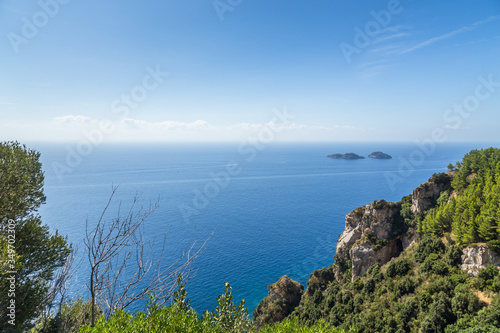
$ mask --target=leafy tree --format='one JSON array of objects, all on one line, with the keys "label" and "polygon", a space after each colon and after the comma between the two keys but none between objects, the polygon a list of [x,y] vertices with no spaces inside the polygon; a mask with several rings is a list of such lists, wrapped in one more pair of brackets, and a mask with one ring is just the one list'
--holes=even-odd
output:
[{"label": "leafy tree", "polygon": [[405,258],[397,261],[392,261],[387,269],[386,273],[388,277],[403,276],[407,274],[411,269],[411,261]]},{"label": "leafy tree", "polygon": [[243,299],[237,307],[232,300],[231,287],[226,281],[225,286],[224,294],[217,297],[218,305],[214,311],[210,313],[206,312],[204,315],[205,318],[210,318],[213,324],[221,328],[225,332],[246,332],[250,327],[248,311],[245,307],[245,302]]},{"label": "leafy tree", "polygon": [[477,278],[479,283],[479,287],[481,290],[485,290],[489,288],[493,285],[494,279],[499,276],[499,272],[496,266],[492,265],[488,265],[488,266],[480,271],[479,272]]},{"label": "leafy tree", "polygon": [[[72,250],[65,237],[59,235],[57,231],[51,235],[48,226],[44,225],[36,211],[46,200],[43,190],[44,177],[39,159],[40,154],[15,142],[0,143],[0,250],[0,262],[3,269],[8,268],[8,272],[16,272],[4,274],[0,282],[0,332],[23,332],[33,325],[33,321],[39,314],[42,309],[49,301],[49,292],[54,274],[57,269],[63,266]],[[7,307],[11,301],[15,301],[15,320]],[[13,295],[10,281],[14,281],[15,297]],[[8,320],[14,320],[15,326],[10,324]],[[14,280],[7,280],[8,276]]]},{"label": "leafy tree", "polygon": [[427,257],[432,253],[439,254],[444,253],[445,249],[444,243],[438,238],[432,238],[426,235],[421,241],[418,246],[415,252],[415,260],[420,263],[424,262]]},{"label": "leafy tree", "polygon": [[449,298],[445,293],[441,292],[433,303],[432,303],[427,316],[422,323],[421,332],[444,332],[445,327],[449,324],[453,322],[454,318],[453,314],[451,311],[451,303]]}]

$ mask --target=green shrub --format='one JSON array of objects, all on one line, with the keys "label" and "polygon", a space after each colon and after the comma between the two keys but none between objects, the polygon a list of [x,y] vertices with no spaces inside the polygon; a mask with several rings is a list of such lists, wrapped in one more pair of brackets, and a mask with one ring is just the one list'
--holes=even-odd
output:
[{"label": "green shrub", "polygon": [[407,274],[411,269],[412,268],[412,264],[410,260],[406,258],[400,260],[391,262],[388,267],[386,273],[388,277],[403,276]]},{"label": "green shrub", "polygon": [[406,302],[400,307],[399,314],[401,320],[406,324],[413,318],[417,317],[419,308],[418,301],[416,298],[412,297],[408,298]]},{"label": "green shrub", "polygon": [[395,296],[396,298],[400,298],[403,296],[407,294],[413,293],[415,289],[415,284],[409,277],[405,277],[397,283],[395,287]]},{"label": "green shrub", "polygon": [[451,177],[446,173],[434,173],[429,180],[437,184],[442,184],[449,185],[451,182]]},{"label": "green shrub", "polygon": [[297,318],[293,318],[291,319],[287,319],[280,323],[272,325],[267,325],[260,329],[259,333],[320,333],[355,333],[356,331],[352,329],[345,330],[341,330],[336,328],[329,327],[326,322],[321,320],[309,327],[301,326]]},{"label": "green shrub", "polygon": [[363,291],[366,294],[372,294],[375,289],[375,282],[373,278],[371,278],[367,280],[364,286]]},{"label": "green shrub", "polygon": [[360,277],[356,277],[353,282],[352,285],[354,290],[359,291],[363,289],[363,285],[362,281]]},{"label": "green shrub", "polygon": [[445,250],[445,246],[441,239],[437,238],[432,238],[429,236],[425,236],[419,243],[414,255],[416,261],[420,263],[424,262],[429,255],[433,253],[438,254],[442,254]]},{"label": "green shrub", "polygon": [[480,271],[477,276],[478,284],[480,289],[483,290],[490,289],[493,285],[494,280],[499,274],[499,272],[496,266],[492,265],[488,265],[488,266]]},{"label": "green shrub", "polygon": [[456,293],[451,302],[453,314],[458,318],[461,318],[467,316],[471,313],[477,312],[480,308],[479,301],[478,297],[474,295],[469,291],[464,292]]}]

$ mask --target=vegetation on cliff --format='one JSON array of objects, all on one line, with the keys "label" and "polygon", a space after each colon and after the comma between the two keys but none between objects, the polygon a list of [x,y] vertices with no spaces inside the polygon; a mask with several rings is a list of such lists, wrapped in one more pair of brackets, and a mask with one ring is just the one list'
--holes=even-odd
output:
[{"label": "vegetation on cliff", "polygon": [[[316,271],[311,275],[299,306],[290,315],[304,325],[313,325],[319,321],[341,328],[354,328],[360,332],[500,332],[500,274],[497,266],[490,265],[482,268],[476,276],[470,276],[462,264],[467,259],[462,248],[468,245],[474,247],[476,242],[484,242],[481,247],[499,251],[500,237],[500,149],[489,148],[485,150],[475,150],[466,155],[462,162],[449,166],[450,172],[434,174],[431,178],[397,203],[378,201],[357,209],[346,215],[346,228],[339,241],[334,265]],[[399,252],[388,249],[396,243],[401,245]],[[483,257],[485,252],[474,251]]]},{"label": "vegetation on cliff", "polygon": [[461,252],[457,245],[427,235],[419,243],[414,245],[397,258],[382,266],[375,264],[366,273],[352,281],[350,267],[341,275],[341,279],[336,279],[333,273],[338,267],[324,268],[313,273],[301,303],[291,315],[298,317],[301,324],[312,325],[319,320],[326,320],[330,325],[341,328],[354,328],[361,332],[462,332],[472,327],[477,332],[492,332],[500,328],[500,276],[496,267],[490,266],[474,278],[468,278],[467,273],[460,270]]},{"label": "vegetation on cliff", "polygon": [[440,236],[447,232],[452,232],[459,245],[481,242],[487,242],[490,247],[500,251],[500,149],[489,148],[485,150],[474,150],[467,154],[461,163],[457,163],[456,169],[453,167],[455,175],[449,190],[442,193],[438,200],[437,207],[433,208],[418,225],[418,230],[424,233]]}]

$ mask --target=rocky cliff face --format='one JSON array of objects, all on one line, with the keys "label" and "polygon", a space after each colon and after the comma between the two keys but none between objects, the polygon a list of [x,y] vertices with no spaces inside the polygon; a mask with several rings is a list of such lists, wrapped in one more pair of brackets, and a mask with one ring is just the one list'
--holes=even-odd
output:
[{"label": "rocky cliff face", "polygon": [[336,255],[336,261],[341,263],[350,260],[352,263],[352,278],[361,275],[371,267],[375,263],[385,264],[392,258],[399,255],[412,242],[412,238],[402,232],[401,223],[402,223],[400,214],[401,208],[400,204],[380,200],[358,208],[346,215],[345,230],[341,235],[337,244]]},{"label": "rocky cliff face", "polygon": [[[346,215],[345,230],[341,235],[337,244],[336,255],[336,261],[341,264],[349,259],[352,263],[352,278],[361,275],[377,262],[383,265],[398,255],[412,243],[415,237],[404,232],[400,213],[402,205],[381,200],[358,208]],[[432,208],[443,191],[449,188],[452,175],[448,173],[435,175],[412,192],[412,200],[411,211],[415,214],[424,212]]]},{"label": "rocky cliff face", "polygon": [[432,177],[428,182],[422,184],[412,191],[412,202],[411,211],[415,214],[424,212],[428,210],[434,206],[442,191],[446,190],[449,186],[449,183],[445,182],[438,183],[431,181]]},{"label": "rocky cliff face", "polygon": [[479,245],[477,246],[469,246],[463,250],[462,260],[462,264],[461,268],[463,271],[467,271],[470,276],[477,276],[480,270],[491,264],[492,265],[500,266],[500,256],[494,252],[490,250],[487,246],[483,245]]},{"label": "rocky cliff face", "polygon": [[273,323],[282,321],[285,318],[299,305],[304,289],[303,285],[291,279],[286,275],[282,277],[275,283],[268,286],[268,296],[261,301],[253,313],[253,320],[257,327],[258,328],[268,323]]}]

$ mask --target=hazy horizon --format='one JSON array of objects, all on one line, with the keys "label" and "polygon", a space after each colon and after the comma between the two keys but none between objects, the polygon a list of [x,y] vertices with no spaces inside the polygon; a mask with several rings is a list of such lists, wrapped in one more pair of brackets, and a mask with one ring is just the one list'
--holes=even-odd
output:
[{"label": "hazy horizon", "polygon": [[394,142],[432,139],[434,132],[446,141],[482,142],[495,140],[500,119],[500,71],[497,64],[500,54],[500,2],[442,1],[435,3],[390,0],[339,2],[234,1],[156,2],[149,3],[46,0],[31,2],[8,0],[0,3],[1,58],[0,69],[0,140],[75,142],[90,140],[102,142],[238,142],[259,134],[275,141],[348,142],[376,141]]}]

